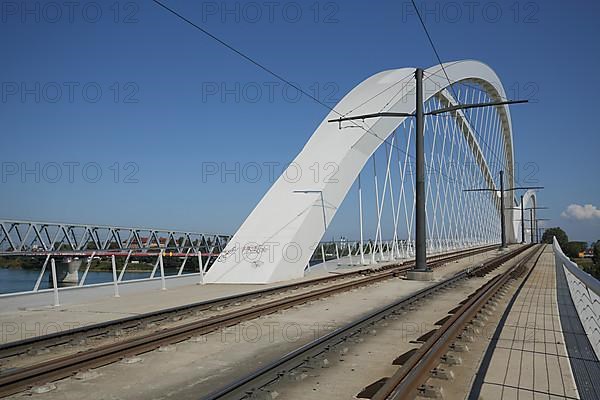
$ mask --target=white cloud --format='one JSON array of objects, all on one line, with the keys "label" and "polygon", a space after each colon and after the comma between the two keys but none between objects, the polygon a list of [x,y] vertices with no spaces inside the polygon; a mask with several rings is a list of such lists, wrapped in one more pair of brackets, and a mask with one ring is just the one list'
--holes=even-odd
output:
[{"label": "white cloud", "polygon": [[591,204],[581,205],[575,204],[571,204],[560,214],[564,218],[569,218],[579,220],[585,220],[600,219],[600,209],[599,209]]}]

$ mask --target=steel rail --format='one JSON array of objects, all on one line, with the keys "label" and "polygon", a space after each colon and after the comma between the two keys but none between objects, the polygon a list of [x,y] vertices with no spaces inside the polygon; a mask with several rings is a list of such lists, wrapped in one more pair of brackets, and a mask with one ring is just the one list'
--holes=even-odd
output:
[{"label": "steel rail", "polygon": [[388,400],[411,399],[416,397],[422,384],[430,378],[430,371],[440,363],[443,356],[449,349],[452,343],[464,328],[496,293],[514,276],[514,272],[522,268],[537,255],[536,264],[543,251],[543,246],[540,251],[533,250],[516,264],[503,273],[496,276],[486,283],[475,293],[419,348],[373,396],[371,400]]},{"label": "steel rail", "polygon": [[[0,345],[0,359],[25,353],[33,347],[53,347],[69,343],[73,337],[86,337],[102,335],[113,329],[127,329],[135,327],[145,322],[154,322],[178,315],[207,310],[211,308],[262,297],[281,292],[289,291],[344,279],[348,279],[369,274],[374,274],[398,268],[405,269],[414,266],[414,260],[385,266],[377,268],[366,268],[355,271],[317,278],[300,282],[291,283],[229,296],[164,309],[109,321],[80,327],[36,337],[29,338]],[[489,251],[497,246],[493,245],[448,253],[431,257],[432,261],[437,264],[446,263],[454,260]]]},{"label": "steel rail", "polygon": [[458,281],[474,275],[481,267],[489,270],[490,266],[498,266],[528,249],[531,246],[523,246],[487,262],[480,266],[460,272],[451,277],[374,311],[355,321],[305,345],[262,368],[242,378],[235,381],[213,393],[203,398],[203,400],[234,400],[249,398],[257,391],[276,381],[285,374],[306,364],[311,359],[329,350],[336,345],[344,342],[372,324],[384,318],[397,310],[433,293]]},{"label": "steel rail", "polygon": [[[99,367],[119,360],[125,357],[132,356],[154,350],[163,345],[177,343],[212,331],[284,309],[313,300],[381,281],[414,268],[414,263],[408,265],[386,269],[382,272],[374,273],[365,277],[318,289],[305,293],[290,296],[258,305],[253,305],[243,309],[222,314],[163,330],[154,332],[117,343],[104,345],[77,353],[25,367],[0,375],[0,397],[20,392],[38,383],[51,381],[67,377],[78,371]],[[439,258],[436,262],[440,264],[471,255],[475,252],[480,252],[490,250],[485,248]],[[238,295],[233,297],[239,299]],[[271,291],[276,288],[266,290]]]}]

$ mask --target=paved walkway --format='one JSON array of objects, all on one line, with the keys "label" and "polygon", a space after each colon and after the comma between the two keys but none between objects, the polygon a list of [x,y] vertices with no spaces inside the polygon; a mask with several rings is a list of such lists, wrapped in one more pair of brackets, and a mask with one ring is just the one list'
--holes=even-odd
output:
[{"label": "paved walkway", "polygon": [[557,292],[557,275],[551,246],[546,246],[545,250],[531,274],[520,289],[507,313],[501,327],[492,341],[493,351],[490,357],[485,358],[482,366],[486,371],[482,383],[475,385],[471,398],[492,399],[580,399],[571,367],[574,355],[567,349],[564,328],[561,322]]}]

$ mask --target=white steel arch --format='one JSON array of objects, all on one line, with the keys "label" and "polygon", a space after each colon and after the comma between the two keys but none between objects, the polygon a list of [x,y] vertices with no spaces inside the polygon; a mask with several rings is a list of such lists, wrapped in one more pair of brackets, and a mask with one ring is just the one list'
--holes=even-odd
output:
[{"label": "white steel arch", "polygon": [[[326,121],[344,115],[354,115],[380,111],[413,113],[415,103],[414,68],[403,68],[378,73],[363,81],[342,99],[320,124],[302,150],[281,177],[274,183],[229,242],[206,276],[206,282],[241,283],[265,283],[301,277],[315,247],[321,239],[334,215],[369,158],[406,118],[376,118],[357,122],[352,128],[339,129],[338,125]],[[467,60],[443,64],[447,77],[439,65],[425,70],[424,88],[425,100],[435,97],[451,104],[457,103],[445,88],[449,86],[448,79],[453,83],[468,81],[481,85],[492,100],[499,101],[506,98],[505,92],[494,70],[480,62]],[[514,164],[511,117],[507,106],[498,106],[507,170],[505,188],[513,188]],[[463,121],[463,133],[469,142],[469,147],[477,156],[488,187],[494,189],[494,182],[475,136],[461,111],[453,117]],[[514,238],[514,231],[507,236]]]}]

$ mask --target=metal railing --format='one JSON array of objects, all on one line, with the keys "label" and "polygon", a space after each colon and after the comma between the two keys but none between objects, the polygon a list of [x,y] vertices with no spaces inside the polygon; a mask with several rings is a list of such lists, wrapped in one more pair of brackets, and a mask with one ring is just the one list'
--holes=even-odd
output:
[{"label": "metal railing", "polygon": [[[387,240],[376,242],[372,240],[363,241],[361,249],[361,242],[357,240],[350,240],[330,241],[320,242],[314,250],[309,262],[310,265],[318,264],[333,260],[345,260],[345,264],[352,266],[374,264],[378,262],[383,262],[413,258],[415,255],[415,244],[414,240],[399,239],[395,240]],[[472,248],[485,245],[493,244],[493,241],[488,242],[484,241],[455,241],[449,240],[439,241],[431,239],[427,243],[427,254],[439,254],[457,250]]]},{"label": "metal railing", "polygon": [[582,270],[564,254],[555,237],[553,243],[553,248],[555,257],[555,261],[557,268],[563,268],[571,296],[580,321],[597,357],[600,358],[600,282],[595,278]]},{"label": "metal railing", "polygon": [[[119,285],[125,283],[151,281],[160,279],[162,288],[166,288],[166,278],[179,277],[183,275],[199,275],[199,283],[203,283],[204,274],[225,247],[230,239],[231,235],[215,234],[149,228],[15,220],[0,220],[0,261],[19,258],[28,262],[18,264],[27,264],[39,272],[31,290],[9,293],[0,296],[5,296],[54,291],[54,305],[59,303],[58,295],[59,291],[83,287],[114,286],[114,296],[119,296]],[[88,283],[88,273],[97,270],[107,273],[111,278],[100,283]],[[147,274],[147,278],[127,279],[134,263],[139,274]],[[48,285],[43,284],[47,280]]]},{"label": "metal railing", "polygon": [[[191,232],[150,228],[8,220],[0,220],[0,262],[9,258],[28,258],[33,261],[37,277],[30,290],[1,294],[0,298],[26,294],[53,293],[54,305],[60,305],[59,292],[86,287],[112,287],[113,296],[119,296],[119,288],[124,284],[141,282],[160,281],[160,287],[165,290],[168,279],[186,276],[203,283],[205,274],[232,238],[228,235]],[[317,243],[307,267],[336,259],[339,265],[359,266],[414,257],[415,242],[411,240],[366,241],[343,240]],[[431,240],[428,244],[429,253],[434,254],[472,247],[484,243],[458,242],[438,242]],[[90,284],[89,273],[99,271],[104,272],[102,282]],[[133,279],[131,274],[132,264],[136,274],[147,274],[147,276]],[[71,265],[74,272],[66,279],[65,275]]]}]

